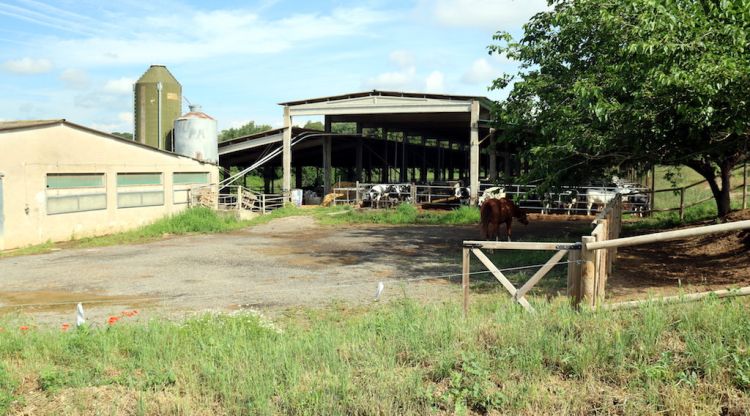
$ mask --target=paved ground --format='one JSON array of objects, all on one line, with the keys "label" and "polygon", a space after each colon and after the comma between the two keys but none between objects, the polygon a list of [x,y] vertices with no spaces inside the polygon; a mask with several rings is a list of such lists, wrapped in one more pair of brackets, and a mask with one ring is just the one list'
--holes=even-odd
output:
[{"label": "paved ground", "polygon": [[[152,243],[87,249],[68,249],[42,255],[13,257],[0,260],[2,283],[0,290],[0,313],[19,312],[31,315],[35,321],[54,323],[73,320],[74,302],[84,301],[88,316],[95,322],[105,322],[108,315],[118,315],[125,309],[138,309],[141,317],[163,314],[171,316],[210,309],[229,310],[243,308],[256,308],[273,311],[300,305],[326,305],[335,300],[358,303],[371,302],[378,282],[385,281],[384,300],[404,295],[437,300],[459,295],[457,283],[440,279],[405,283],[403,279],[460,273],[460,241],[477,238],[477,226],[319,226],[310,217],[290,217],[230,234],[198,235],[172,238]],[[567,240],[574,241],[586,224],[579,222],[533,222],[527,227],[516,225],[513,237],[528,239],[533,236],[548,237],[549,229],[554,229],[556,235],[571,235]],[[43,306],[8,307],[8,305],[47,304]]]}]

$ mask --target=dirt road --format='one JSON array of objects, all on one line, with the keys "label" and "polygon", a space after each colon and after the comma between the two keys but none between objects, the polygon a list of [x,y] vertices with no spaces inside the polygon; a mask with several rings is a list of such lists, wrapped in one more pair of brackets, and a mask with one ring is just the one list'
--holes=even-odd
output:
[{"label": "dirt road", "polygon": [[[460,247],[463,240],[477,238],[476,226],[319,226],[311,217],[288,217],[234,233],[177,237],[146,244],[117,246],[89,249],[67,249],[48,254],[0,259],[0,313],[24,313],[41,323],[73,319],[74,303],[83,300],[89,317],[96,322],[105,322],[108,315],[118,315],[125,309],[138,309],[141,316],[161,315],[176,316],[194,311],[251,308],[278,310],[293,306],[325,306],[336,300],[356,303],[371,302],[379,280],[385,283],[384,300],[404,294],[420,298],[439,300],[458,295],[458,278],[451,282],[441,279],[402,283],[406,279],[460,273]],[[547,237],[552,228],[557,236],[569,234],[571,242],[587,224],[579,222],[532,222],[528,227],[516,226],[514,236],[521,240],[536,236]],[[33,305],[46,305],[8,308],[9,305]]]}]

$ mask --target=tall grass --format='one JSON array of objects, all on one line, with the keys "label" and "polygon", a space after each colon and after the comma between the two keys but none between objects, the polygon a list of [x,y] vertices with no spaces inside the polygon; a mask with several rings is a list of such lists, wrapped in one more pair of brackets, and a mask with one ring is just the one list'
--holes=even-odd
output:
[{"label": "tall grass", "polygon": [[[206,315],[180,323],[155,320],[66,333],[41,328],[24,332],[11,328],[13,322],[0,322],[7,329],[0,334],[0,410],[17,411],[27,404],[39,414],[80,413],[127,413],[127,397],[135,398],[142,413],[229,414],[426,414],[430,413],[575,414],[733,413],[750,409],[750,316],[747,303],[737,299],[727,300],[709,299],[701,303],[669,307],[650,306],[627,312],[573,313],[565,301],[536,304],[537,313],[527,314],[505,298],[476,296],[469,319],[463,321],[459,303],[420,305],[406,299],[365,309],[334,308],[301,311],[272,325],[255,315],[220,316]],[[90,388],[116,392],[121,401],[95,401]]]}]

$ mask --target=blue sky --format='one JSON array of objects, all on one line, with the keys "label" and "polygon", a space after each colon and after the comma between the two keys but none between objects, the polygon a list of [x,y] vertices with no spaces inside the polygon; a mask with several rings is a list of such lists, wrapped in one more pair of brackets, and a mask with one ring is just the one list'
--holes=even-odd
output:
[{"label": "blue sky", "polygon": [[514,72],[515,63],[486,54],[494,31],[507,30],[517,36],[527,18],[546,7],[545,0],[425,0],[403,1],[377,0],[347,1],[219,1],[63,0],[52,2],[33,0],[0,1],[0,120],[63,118],[106,131],[132,131],[132,85],[151,64],[165,64],[182,85],[185,97],[219,120],[219,128],[236,127],[248,121],[281,126],[280,102],[375,89],[487,96],[496,100],[505,93],[486,90],[491,81],[504,72]]}]

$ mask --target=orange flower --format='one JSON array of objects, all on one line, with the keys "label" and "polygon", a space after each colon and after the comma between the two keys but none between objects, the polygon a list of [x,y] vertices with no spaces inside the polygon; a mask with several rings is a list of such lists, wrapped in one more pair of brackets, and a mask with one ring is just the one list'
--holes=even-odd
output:
[{"label": "orange flower", "polygon": [[119,317],[115,316],[110,316],[108,320],[108,324],[110,325],[114,325],[119,319]]},{"label": "orange flower", "polygon": [[63,331],[67,331],[68,330],[70,326],[69,323],[63,323],[61,326],[61,330]]},{"label": "orange flower", "polygon": [[20,328],[18,328],[22,331],[26,331],[30,329],[29,328],[28,326],[20,326]]}]

